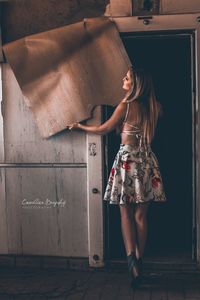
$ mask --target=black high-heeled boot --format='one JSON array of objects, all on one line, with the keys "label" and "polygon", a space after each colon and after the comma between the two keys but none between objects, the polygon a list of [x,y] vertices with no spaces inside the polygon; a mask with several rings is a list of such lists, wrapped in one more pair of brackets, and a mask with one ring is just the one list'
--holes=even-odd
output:
[{"label": "black high-heeled boot", "polygon": [[131,276],[131,284],[133,287],[137,287],[140,281],[139,267],[137,258],[135,252],[132,252],[131,254],[127,256],[128,268],[129,272]]}]

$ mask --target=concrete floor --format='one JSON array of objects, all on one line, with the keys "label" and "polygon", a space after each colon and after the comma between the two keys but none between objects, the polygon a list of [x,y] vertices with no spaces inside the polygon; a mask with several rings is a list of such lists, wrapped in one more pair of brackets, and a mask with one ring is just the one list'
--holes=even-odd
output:
[{"label": "concrete floor", "polygon": [[192,272],[172,272],[174,273],[166,272],[162,273],[145,271],[144,276],[144,283],[137,289],[133,290],[130,286],[129,274],[124,270],[98,270],[84,271],[52,269],[47,270],[43,270],[27,268],[0,268],[0,300],[10,299],[15,300],[40,300],[55,299],[62,300],[66,299],[75,300],[94,300],[98,299],[105,300],[123,300],[131,299],[136,300],[176,300],[187,299],[189,300],[200,299],[200,273]]}]

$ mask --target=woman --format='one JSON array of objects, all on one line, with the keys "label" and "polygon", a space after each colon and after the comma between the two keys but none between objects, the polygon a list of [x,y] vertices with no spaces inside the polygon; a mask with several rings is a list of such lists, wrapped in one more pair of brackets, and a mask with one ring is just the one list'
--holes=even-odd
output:
[{"label": "woman", "polygon": [[132,284],[138,284],[142,274],[142,260],[147,234],[147,213],[149,205],[151,201],[166,201],[162,180],[157,159],[150,146],[153,138],[158,118],[161,113],[161,106],[156,99],[152,79],[150,75],[141,70],[133,70],[131,67],[123,79],[123,89],[127,91],[125,98],[118,105],[109,120],[98,126],[89,126],[78,123],[74,123],[72,126],[68,126],[69,129],[75,128],[79,128],[85,131],[103,135],[111,131],[116,128],[121,131],[121,141],[120,148],[115,158],[109,177],[104,197],[104,200],[111,204],[119,204],[120,209],[122,234],[126,251],[129,271],[131,275]]}]

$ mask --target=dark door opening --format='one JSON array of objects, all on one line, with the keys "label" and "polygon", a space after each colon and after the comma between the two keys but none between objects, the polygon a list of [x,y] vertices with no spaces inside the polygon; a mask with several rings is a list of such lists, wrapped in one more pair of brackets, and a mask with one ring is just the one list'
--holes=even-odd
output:
[{"label": "dark door opening", "polygon": [[[192,185],[193,172],[192,139],[192,122],[193,118],[192,113],[192,99],[191,42],[192,34],[188,33],[182,34],[145,35],[125,34],[121,36],[128,54],[133,64],[149,70],[153,77],[157,97],[159,102],[162,104],[164,113],[158,124],[152,147],[158,158],[161,172],[167,197],[167,203],[151,203],[148,213],[148,236],[144,255],[145,257],[178,258],[192,260],[192,252],[193,248],[192,244],[193,236],[192,232],[193,216],[193,207],[194,203]],[[106,253],[107,260],[121,260],[126,256],[122,238],[119,207],[116,205],[109,205],[105,203]],[[105,142],[107,146],[107,174],[105,177],[105,184],[115,156],[118,150],[120,141],[120,136],[113,132],[107,135]],[[107,106],[105,109],[105,114],[106,120],[112,114],[114,108]]]}]

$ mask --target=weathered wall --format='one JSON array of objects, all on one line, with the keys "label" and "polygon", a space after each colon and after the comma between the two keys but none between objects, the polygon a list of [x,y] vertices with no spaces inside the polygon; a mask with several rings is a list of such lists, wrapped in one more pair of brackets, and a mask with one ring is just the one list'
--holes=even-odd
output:
[{"label": "weathered wall", "polygon": [[[3,14],[2,19],[3,43],[11,41],[27,35],[44,31],[62,26],[76,22],[88,17],[95,17],[103,15],[110,16],[129,16],[142,13],[138,11],[138,7],[143,7],[143,0],[81,0],[45,0],[41,1],[29,0],[14,0],[10,1],[2,2],[2,8]],[[160,0],[159,11],[160,14],[188,13],[189,12],[200,12],[200,0]]]},{"label": "weathered wall", "polygon": [[[105,14],[108,16],[125,16],[138,15],[151,13],[151,11],[152,10],[148,11],[143,10],[144,4],[144,0],[122,0],[124,1],[116,0],[110,0],[110,2],[107,6]],[[159,7],[159,13],[162,14],[188,13],[192,12],[196,12],[200,11],[200,1],[198,0],[175,0],[177,1],[171,0],[160,0],[158,7]]]},{"label": "weathered wall", "polygon": [[200,13],[200,1],[198,0],[175,0],[177,1],[171,0],[161,0],[160,7],[160,13],[164,14],[177,13],[182,13],[197,12],[199,11]]},{"label": "weathered wall", "polygon": [[81,0],[83,1],[75,0],[45,0],[41,1],[29,0],[13,0],[15,1],[4,2],[2,5],[3,14],[2,21],[3,43],[11,41],[27,35],[44,31],[66,25],[72,23],[77,22],[87,17],[95,17],[103,15],[107,4],[109,0]]}]

